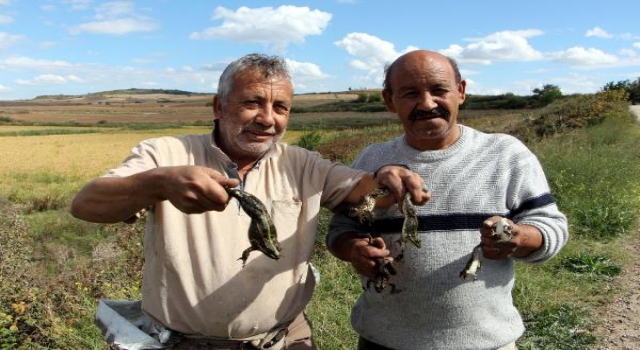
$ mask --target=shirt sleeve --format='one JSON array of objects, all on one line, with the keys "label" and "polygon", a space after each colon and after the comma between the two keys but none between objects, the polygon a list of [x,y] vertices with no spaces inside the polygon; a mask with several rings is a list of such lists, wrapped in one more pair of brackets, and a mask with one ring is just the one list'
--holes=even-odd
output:
[{"label": "shirt sleeve", "polygon": [[158,156],[156,144],[157,139],[151,139],[140,142],[139,144],[132,148],[130,153],[122,163],[117,167],[110,170],[102,176],[109,177],[124,177],[150,170],[158,167]]}]

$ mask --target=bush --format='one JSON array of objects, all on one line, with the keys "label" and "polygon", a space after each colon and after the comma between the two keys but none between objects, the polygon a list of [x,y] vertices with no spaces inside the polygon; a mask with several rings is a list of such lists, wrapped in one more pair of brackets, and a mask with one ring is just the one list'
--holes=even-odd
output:
[{"label": "bush", "polygon": [[575,129],[599,124],[607,118],[611,118],[623,115],[629,115],[628,111],[627,96],[623,91],[615,90],[588,95],[581,95],[569,97],[556,101],[535,113],[507,132],[518,137],[526,142],[552,136],[556,134],[565,133]]},{"label": "bush", "polygon": [[322,134],[317,131],[312,131],[308,132],[304,132],[301,136],[297,143],[297,145],[306,149],[313,151],[315,151],[321,142],[322,140]]}]

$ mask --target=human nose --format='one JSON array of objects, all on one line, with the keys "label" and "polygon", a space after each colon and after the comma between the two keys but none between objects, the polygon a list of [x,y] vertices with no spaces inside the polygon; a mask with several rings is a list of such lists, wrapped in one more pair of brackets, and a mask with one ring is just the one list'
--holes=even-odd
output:
[{"label": "human nose", "polygon": [[419,95],[418,102],[418,106],[422,107],[425,110],[431,110],[437,107],[438,105],[434,98],[430,92],[427,91],[420,94]]},{"label": "human nose", "polygon": [[259,112],[255,119],[255,121],[263,125],[267,126],[271,126],[275,124],[275,119],[274,110],[272,106],[268,105],[261,108],[260,108]]}]

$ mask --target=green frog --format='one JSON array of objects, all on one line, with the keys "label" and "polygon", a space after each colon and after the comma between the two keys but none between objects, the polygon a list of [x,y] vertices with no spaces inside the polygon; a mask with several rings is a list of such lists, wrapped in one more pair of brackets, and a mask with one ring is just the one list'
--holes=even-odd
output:
[{"label": "green frog", "polygon": [[264,204],[258,198],[251,194],[242,190],[234,188],[225,188],[226,192],[231,196],[237,199],[242,208],[251,218],[251,223],[248,232],[248,236],[251,246],[244,250],[239,260],[242,260],[244,267],[250,253],[257,249],[270,258],[276,260],[280,259],[283,255],[281,246],[277,239],[277,234],[276,229],[268,212]]}]

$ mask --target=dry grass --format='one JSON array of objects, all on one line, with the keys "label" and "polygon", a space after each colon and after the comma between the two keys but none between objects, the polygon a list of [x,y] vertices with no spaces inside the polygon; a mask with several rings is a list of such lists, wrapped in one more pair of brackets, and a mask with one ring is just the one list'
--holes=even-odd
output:
[{"label": "dry grass", "polygon": [[[145,139],[167,135],[198,134],[211,132],[209,127],[186,127],[177,129],[162,129],[149,131],[106,133],[11,137],[0,137],[0,167],[0,174],[16,172],[43,171],[49,171],[57,173],[70,174],[82,177],[90,177],[98,175],[110,168],[118,165],[136,144]],[[284,142],[295,142],[301,133],[296,131],[289,131],[285,136]],[[12,127],[0,126],[0,132]]]},{"label": "dry grass", "polygon": [[[181,123],[210,120],[213,114],[211,104],[213,95],[201,95],[187,96],[163,94],[131,95],[119,94],[104,96],[89,96],[60,99],[43,99],[23,101],[0,101],[0,117],[6,117],[20,121],[43,122],[59,122],[96,123],[101,121],[113,123]],[[293,102],[295,106],[310,106],[329,102],[355,100],[358,96],[357,92],[330,93],[295,95]]]}]

